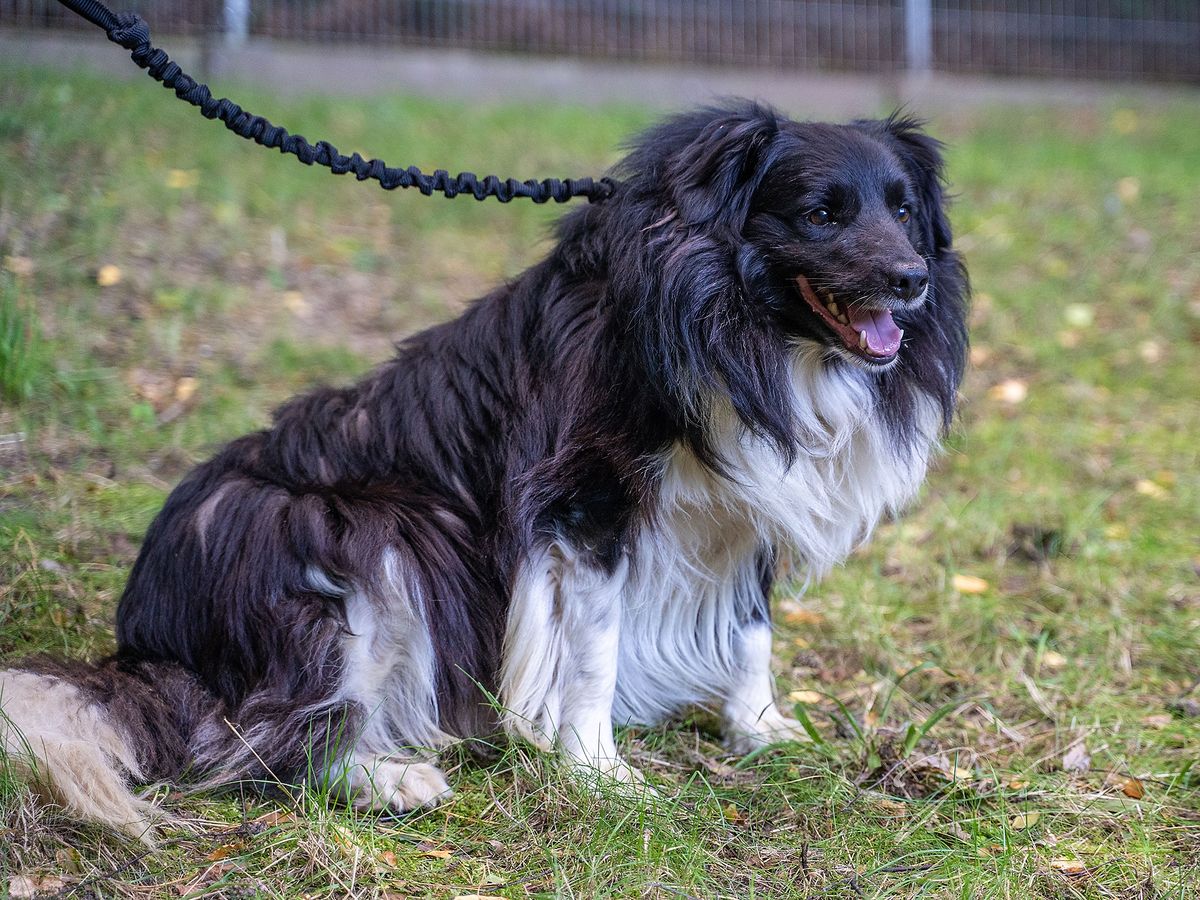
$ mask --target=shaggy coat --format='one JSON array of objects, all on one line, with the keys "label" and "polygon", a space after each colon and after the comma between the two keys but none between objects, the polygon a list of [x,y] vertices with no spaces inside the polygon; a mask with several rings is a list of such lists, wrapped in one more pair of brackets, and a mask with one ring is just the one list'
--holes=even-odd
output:
[{"label": "shaggy coat", "polygon": [[645,133],[619,168],[615,195],[564,217],[549,257],[454,319],[404,340],[394,358],[351,387],[320,389],[284,404],[268,429],[235,440],[178,484],[150,528],[117,611],[117,654],[95,666],[35,659],[0,673],[8,751],[27,745],[45,766],[52,791],[82,815],[142,834],[148,810],[124,786],[127,780],[317,779],[360,806],[402,809],[434,802],[449,791],[431,753],[451,740],[507,730],[626,783],[641,777],[616,753],[612,724],[657,722],[697,703],[717,710],[735,749],[796,736],[796,725],[773,705],[768,600],[779,558],[818,578],[915,493],[941,431],[950,423],[964,362],[966,281],[944,213],[939,146],[907,118],[834,125],[793,122],[760,105],[744,104],[682,115]]}]

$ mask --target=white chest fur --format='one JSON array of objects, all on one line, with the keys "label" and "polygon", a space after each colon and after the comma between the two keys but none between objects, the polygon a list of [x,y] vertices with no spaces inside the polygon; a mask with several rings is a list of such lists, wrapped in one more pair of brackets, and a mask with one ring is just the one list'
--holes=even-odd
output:
[{"label": "white chest fur", "polygon": [[824,364],[817,353],[799,353],[793,375],[796,420],[804,440],[795,461],[788,467],[773,446],[747,433],[729,413],[716,434],[716,445],[729,465],[730,478],[708,472],[686,449],[676,448],[664,462],[657,515],[638,541],[626,588],[620,642],[620,661],[614,719],[653,722],[685,704],[719,695],[743,676],[741,638],[761,597],[755,553],[765,544],[788,556],[809,579],[819,578],[864,540],[881,517],[896,512],[917,491],[936,443],[938,415],[932,401],[921,407],[916,439],[907,447],[897,447],[880,414],[866,374]]}]

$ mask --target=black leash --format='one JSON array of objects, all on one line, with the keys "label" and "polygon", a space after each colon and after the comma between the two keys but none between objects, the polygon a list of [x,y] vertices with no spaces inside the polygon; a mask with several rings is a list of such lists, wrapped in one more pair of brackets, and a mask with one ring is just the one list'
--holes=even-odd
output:
[{"label": "black leash", "polygon": [[183,72],[163,50],[151,46],[149,26],[140,15],[132,12],[114,13],[98,0],[58,0],[62,5],[104,30],[110,40],[131,51],[132,60],[163,86],[174,90],[178,97],[199,108],[205,118],[221,120],[229,130],[260,145],[294,155],[306,165],[318,164],[339,175],[352,172],[359,181],[374,179],[386,190],[415,187],[426,197],[438,191],[450,199],[467,193],[480,201],[492,196],[504,203],[521,196],[542,204],[550,200],[562,203],[581,196],[593,203],[608,198],[617,186],[611,178],[550,179],[521,181],[488,175],[481,179],[469,171],[453,176],[443,169],[427,175],[414,166],[403,169],[389,167],[380,159],[365,160],[356,152],[347,157],[326,141],[310,144],[305,138],[246,111],[228,98],[214,99],[208,87]]}]

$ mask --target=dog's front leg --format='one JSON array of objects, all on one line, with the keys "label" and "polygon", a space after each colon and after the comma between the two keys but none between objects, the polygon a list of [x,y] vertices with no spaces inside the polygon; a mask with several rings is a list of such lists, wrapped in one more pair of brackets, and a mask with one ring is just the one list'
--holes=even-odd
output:
[{"label": "dog's front leg", "polygon": [[774,678],[770,668],[772,640],[771,628],[764,620],[745,623],[736,638],[738,670],[725,698],[722,710],[727,744],[734,753],[746,753],[760,746],[787,740],[808,740],[807,735],[798,721],[783,714],[775,704]]},{"label": "dog's front leg", "polygon": [[622,559],[611,571],[595,566],[570,549],[555,544],[526,563],[515,584],[505,636],[501,684],[505,728],[548,750],[555,747],[578,767],[626,782],[640,781],[642,776],[618,755],[613,735],[612,707],[617,675],[622,592],[625,587],[627,563]]}]

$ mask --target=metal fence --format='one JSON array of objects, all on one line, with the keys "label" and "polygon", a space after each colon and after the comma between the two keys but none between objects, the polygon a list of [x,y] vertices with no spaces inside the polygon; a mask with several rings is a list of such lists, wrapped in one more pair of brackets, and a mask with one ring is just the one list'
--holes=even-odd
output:
[{"label": "metal fence", "polygon": [[[145,14],[156,34],[226,34],[320,42],[384,43],[707,65],[748,66],[827,71],[885,72],[928,67],[945,72],[1186,81],[1200,83],[1200,0],[554,0],[115,0],[116,9],[134,8]],[[76,28],[80,25],[53,0],[0,0],[0,26]]]}]

